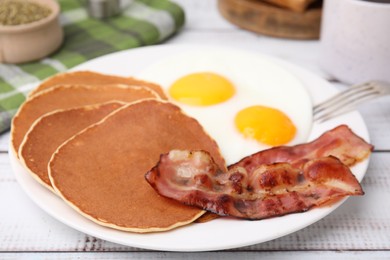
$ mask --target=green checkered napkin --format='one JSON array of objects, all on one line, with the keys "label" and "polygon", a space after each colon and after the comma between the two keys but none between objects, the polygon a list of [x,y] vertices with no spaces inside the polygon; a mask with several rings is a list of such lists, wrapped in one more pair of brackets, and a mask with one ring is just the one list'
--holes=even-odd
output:
[{"label": "green checkered napkin", "polygon": [[64,42],[60,49],[50,56],[40,61],[16,65],[0,64],[0,133],[8,129],[12,118],[20,105],[25,99],[27,94],[42,80],[56,73],[65,71],[70,68],[91,59],[113,52],[158,43],[172,35],[183,26],[185,17],[182,9],[174,3],[167,0],[130,0],[124,11],[118,16],[102,20],[90,18],[85,7],[85,1],[79,0],[59,0],[61,11],[60,21],[64,29]]}]

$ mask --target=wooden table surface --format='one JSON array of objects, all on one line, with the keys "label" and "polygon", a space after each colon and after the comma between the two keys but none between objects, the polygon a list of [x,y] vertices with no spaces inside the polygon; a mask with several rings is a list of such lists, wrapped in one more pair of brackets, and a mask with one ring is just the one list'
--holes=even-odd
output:
[{"label": "wooden table surface", "polygon": [[[388,96],[358,107],[369,129],[371,141],[375,146],[368,170],[362,184],[366,193],[363,197],[349,198],[342,206],[326,217],[314,224],[297,232],[275,240],[252,246],[217,252],[185,253],[159,252],[129,247],[101,240],[79,232],[57,221],[36,206],[17,183],[8,158],[9,133],[1,134],[0,139],[0,259],[41,258],[71,259],[76,258],[107,259],[152,259],[169,258],[178,259],[182,258],[191,259],[203,258],[220,259],[257,259],[261,257],[268,259],[310,259],[317,257],[324,259],[390,259],[390,110],[390,100]],[[230,46],[271,55],[299,65],[331,81],[340,89],[346,88],[343,84],[337,83],[323,72],[318,64],[320,47],[318,41],[301,41],[271,38],[254,34],[240,29],[226,22],[218,13],[216,0],[180,0],[179,3],[186,9],[187,21],[185,28],[177,35],[163,44],[185,43]],[[226,236],[230,235],[227,229]]]}]

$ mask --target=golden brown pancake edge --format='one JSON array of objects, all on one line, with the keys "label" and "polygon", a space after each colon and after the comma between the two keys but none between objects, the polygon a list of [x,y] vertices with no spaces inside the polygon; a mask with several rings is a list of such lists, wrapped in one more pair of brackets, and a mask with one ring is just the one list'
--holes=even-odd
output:
[{"label": "golden brown pancake edge", "polygon": [[76,71],[59,73],[52,76],[46,79],[39,85],[29,93],[29,97],[30,97],[56,85],[63,85],[67,84],[78,85],[82,84],[93,85],[123,84],[126,85],[135,86],[146,87],[151,89],[157,93],[161,99],[167,100],[167,96],[162,88],[157,84],[139,79],[132,77],[125,77],[114,75],[109,74],[105,74],[87,70],[82,70],[80,71]]},{"label": "golden brown pancake edge", "polygon": [[[18,118],[24,113],[24,109],[33,102],[45,96],[45,95],[56,94],[55,92],[60,92],[65,90],[72,91],[73,88],[88,89],[96,91],[101,91],[105,88],[115,88],[125,90],[138,90],[147,92],[155,98],[159,98],[159,95],[154,91],[146,87],[131,86],[120,84],[113,84],[111,85],[94,86],[84,85],[59,85],[42,91],[33,96],[30,97],[20,106],[11,123],[11,134],[10,138],[11,144],[11,149],[16,158],[18,158],[18,150],[23,139],[25,134],[27,133],[33,122],[41,116],[46,113],[54,110],[61,109],[61,107],[54,108],[53,110],[46,111],[38,117],[33,119],[27,129],[23,129],[22,133],[18,132],[19,131],[17,125],[23,124],[23,122],[18,122],[22,119]],[[77,105],[74,107],[80,106],[101,103],[103,103],[98,101],[81,105]],[[66,109],[71,107],[65,107]],[[115,98],[111,100],[116,100]]]},{"label": "golden brown pancake edge", "polygon": [[[53,155],[50,161],[49,172],[49,177],[56,193],[67,203],[78,212],[89,219],[101,225],[121,230],[142,233],[171,230],[171,229],[188,224],[199,218],[200,216],[204,214],[204,211],[200,209],[195,209],[196,213],[190,218],[184,221],[179,221],[169,226],[161,227],[154,227],[142,228],[121,226],[111,223],[106,220],[99,217],[100,216],[95,217],[85,212],[77,205],[68,199],[58,186],[54,177],[52,170],[53,162],[64,147],[71,142],[76,139],[81,135],[102,124],[107,120],[129,107],[136,105],[136,104],[148,102],[169,104],[171,106],[176,106],[168,102],[159,100],[141,100],[129,104],[115,111],[108,116],[103,119],[99,122],[85,129],[74,136],[62,144],[56,151]],[[194,120],[200,127],[205,135],[212,140],[213,145],[215,145],[217,154],[220,156],[217,159],[222,168],[226,168],[224,160],[215,141],[206,133],[201,125],[194,119],[184,114],[181,109],[177,107],[180,113],[185,116],[190,120]],[[158,196],[159,196],[150,186],[149,188]],[[148,185],[146,181],[144,180],[146,185]]]},{"label": "golden brown pancake edge", "polygon": [[[36,148],[37,144],[31,143],[30,142],[31,135],[34,135],[40,125],[45,119],[50,121],[52,117],[57,116],[62,116],[68,113],[87,112],[85,113],[93,112],[97,110],[104,109],[108,109],[108,114],[126,104],[125,102],[115,101],[110,101],[108,102],[99,104],[95,104],[86,106],[67,109],[59,109],[45,114],[38,118],[32,125],[28,131],[25,135],[23,140],[20,146],[18,155],[22,164],[35,180],[36,180],[46,188],[55,193],[55,192],[51,184],[46,182],[47,181],[41,176],[45,174],[40,171],[39,166],[35,167],[30,164],[27,160],[34,159],[35,156],[27,155],[26,149]],[[96,120],[91,123],[86,122],[86,126],[81,128],[77,126],[78,129],[72,129],[76,132],[67,135],[70,137],[92,124],[98,122],[106,116],[102,116],[102,117]],[[67,138],[59,143],[56,148],[63,142],[69,138]],[[112,111],[110,112],[111,108],[109,107],[112,106]],[[49,143],[50,146],[54,143]],[[73,127],[74,127],[74,122],[72,123]],[[49,161],[48,159],[47,163],[48,165]],[[67,126],[63,127],[66,127],[68,132]]]}]

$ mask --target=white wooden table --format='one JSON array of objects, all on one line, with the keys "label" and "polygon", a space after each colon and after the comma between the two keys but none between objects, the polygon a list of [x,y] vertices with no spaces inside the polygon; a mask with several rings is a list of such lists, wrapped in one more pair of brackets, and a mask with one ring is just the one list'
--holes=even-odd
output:
[{"label": "white wooden table", "polygon": [[[177,258],[196,259],[201,257],[213,259],[260,259],[311,259],[315,257],[325,259],[390,259],[390,98],[382,98],[359,107],[369,130],[371,141],[375,146],[367,173],[362,183],[366,193],[363,197],[351,198],[334,212],[320,221],[304,229],[287,236],[261,244],[226,251],[197,253],[177,253],[149,251],[120,245],[98,239],[77,231],[57,221],[37,207],[23,191],[16,181],[8,159],[9,132],[0,136],[0,259],[47,258],[65,259],[76,258],[107,259],[144,259]],[[302,41],[278,39],[261,36],[239,29],[225,21],[218,13],[215,0],[177,0],[186,9],[187,21],[185,28],[177,35],[163,44],[184,43],[207,44],[230,46],[269,54],[297,64],[326,78],[327,76],[318,65],[319,41]],[[346,88],[341,83],[335,83],[339,89]]]}]

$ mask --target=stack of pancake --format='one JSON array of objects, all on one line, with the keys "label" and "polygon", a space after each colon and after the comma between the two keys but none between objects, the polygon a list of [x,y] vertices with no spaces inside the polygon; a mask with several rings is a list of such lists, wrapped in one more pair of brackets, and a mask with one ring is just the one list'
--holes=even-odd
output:
[{"label": "stack of pancake", "polygon": [[145,173],[157,163],[161,154],[166,153],[173,149],[206,150],[211,154],[221,169],[225,169],[225,163],[216,143],[204,130],[196,120],[184,114],[179,107],[167,101],[167,97],[161,87],[155,84],[131,78],[120,77],[84,71],[57,75],[45,81],[34,91],[20,108],[12,123],[11,137],[12,149],[25,167],[40,184],[52,191],[82,215],[101,225],[121,230],[143,233],[147,232],[164,231],[190,223],[200,217],[205,212],[197,208],[190,207],[160,196],[149,185],[144,178]]}]

